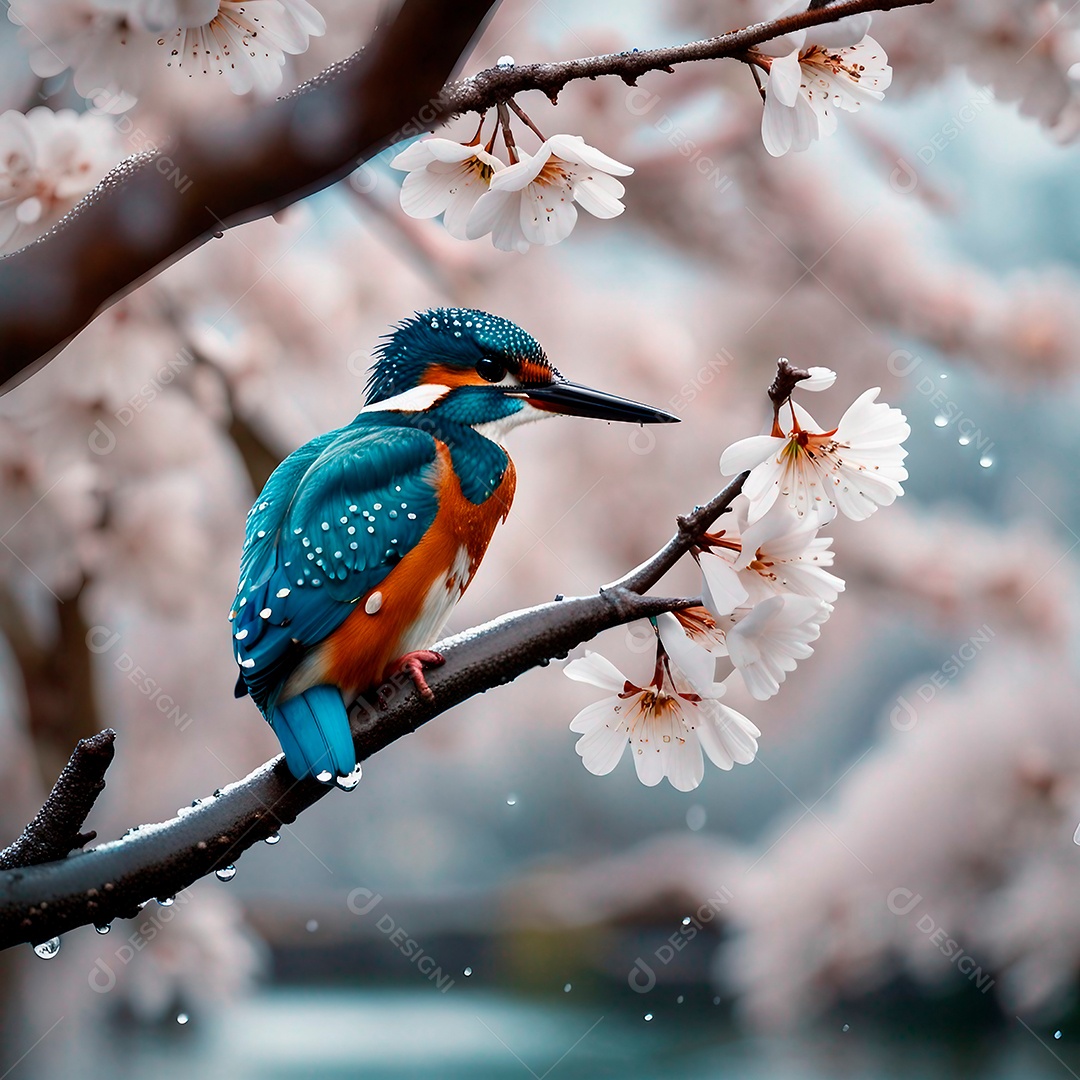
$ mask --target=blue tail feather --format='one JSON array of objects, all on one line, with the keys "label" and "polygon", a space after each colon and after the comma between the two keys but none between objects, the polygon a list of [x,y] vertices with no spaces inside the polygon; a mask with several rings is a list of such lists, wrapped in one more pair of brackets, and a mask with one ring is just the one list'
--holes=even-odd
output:
[{"label": "blue tail feather", "polygon": [[276,705],[270,715],[269,721],[282,746],[290,772],[299,779],[328,772],[333,776],[347,776],[357,765],[346,709],[339,690],[331,685],[319,685]]}]

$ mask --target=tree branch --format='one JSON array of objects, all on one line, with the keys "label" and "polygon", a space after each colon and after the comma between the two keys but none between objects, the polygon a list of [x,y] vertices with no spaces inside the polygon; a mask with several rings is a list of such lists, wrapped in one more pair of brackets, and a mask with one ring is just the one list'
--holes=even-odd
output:
[{"label": "tree branch", "polygon": [[[204,875],[234,863],[244,850],[277,831],[333,789],[310,779],[295,781],[280,756],[169,821],[139,827],[124,838],[59,861],[0,873],[0,949],[24,942],[40,942],[85,924],[106,924],[115,918],[133,917],[146,900],[174,895]],[[349,713],[358,757],[361,761],[467,698],[508,682],[533,667],[542,666],[604,630],[691,604],[695,601],[644,596],[730,505],[745,481],[745,473],[728,484],[714,499],[679,521],[679,531],[650,560],[594,596],[563,599],[504,616],[452,638],[439,646],[447,663],[426,675],[436,699],[430,703],[419,697],[409,679],[401,679],[355,703]],[[84,800],[71,808],[71,818],[90,806]],[[46,816],[49,802],[38,817]]]},{"label": "tree branch", "polygon": [[46,863],[65,858],[72,851],[83,846],[97,836],[94,831],[82,833],[81,829],[105,783],[105,774],[114,757],[115,730],[107,729],[97,734],[80,740],[57,780],[45,803],[17,840],[0,852],[0,870]]},{"label": "tree branch", "polygon": [[167,153],[153,150],[122,162],[57,226],[26,248],[0,259],[0,384],[8,383],[55,354],[105,306],[226,228],[268,215],[339,180],[377,152],[463,112],[484,110],[524,90],[541,90],[553,99],[570,81],[615,74],[630,85],[648,71],[671,71],[676,64],[744,55],[748,49],[780,35],[861,12],[891,10],[934,0],[845,0],[705,40],[669,48],[627,52],[567,61],[489,69],[459,82],[443,84],[498,0],[404,0],[397,17],[377,31],[366,50],[333,66],[289,96],[255,110],[234,126],[213,125],[202,117],[197,129],[182,132]]}]

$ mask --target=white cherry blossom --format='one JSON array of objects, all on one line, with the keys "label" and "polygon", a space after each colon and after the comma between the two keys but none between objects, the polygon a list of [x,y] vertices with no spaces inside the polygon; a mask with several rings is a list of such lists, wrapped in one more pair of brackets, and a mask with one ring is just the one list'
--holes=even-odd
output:
[{"label": "white cherry blossom", "polygon": [[588,651],[584,657],[570,662],[563,671],[569,678],[605,689],[611,695],[581,710],[571,723],[571,730],[581,735],[575,747],[587,770],[601,776],[614,770],[629,743],[638,777],[644,785],[653,786],[666,776],[676,790],[691,791],[701,783],[704,771],[702,749],[720,769],[729,770],[736,764],[749,764],[756,755],[760,731],[745,717],[717,701],[724,688],[717,683],[713,698],[698,695],[680,669],[660,652],[653,681],[646,688],[634,685],[606,658]]},{"label": "white cherry blossom", "polygon": [[488,190],[492,177],[507,166],[479,145],[462,144],[449,139],[434,137],[414,142],[391,161],[391,167],[408,172],[403,182],[400,197],[402,209],[410,217],[422,219],[443,215],[443,223],[449,233],[457,239],[467,239],[466,223],[474,206]]},{"label": "white cherry blossom", "polygon": [[740,617],[726,632],[725,638],[728,655],[752,696],[759,700],[766,700],[776,694],[787,673],[795,669],[798,661],[809,657],[814,652],[809,643],[820,637],[820,628],[832,612],[832,606],[810,597],[783,594],[762,601]]},{"label": "white cherry blossom", "polygon": [[876,401],[880,387],[865,391],[846,411],[835,429],[823,431],[805,409],[790,401],[791,424],[786,433],[777,422],[774,435],[749,437],[730,446],[721,457],[720,467],[725,476],[751,470],[743,490],[750,503],[748,519],[751,524],[763,517],[778,500],[800,517],[819,525],[830,521],[839,511],[853,520],[865,520],[880,506],[889,505],[904,492],[900,483],[908,477],[902,463],[908,452],[901,446],[911,432],[902,411]]},{"label": "white cherry blossom", "polygon": [[468,238],[475,239],[491,233],[493,245],[500,250],[526,252],[531,245],[553,245],[565,239],[577,224],[577,205],[599,218],[614,218],[623,212],[624,186],[614,177],[628,175],[634,170],[586,143],[579,135],[557,134],[547,139],[533,156],[526,154],[491,178],[490,189],[478,200],[469,217],[466,229]]},{"label": "white cherry blossom", "polygon": [[223,76],[234,93],[243,94],[253,90],[263,95],[271,94],[281,83],[285,54],[299,54],[306,51],[311,37],[324,35],[326,27],[324,17],[306,0],[246,0],[242,3],[223,1],[216,4],[195,0],[148,3],[143,0],[142,7],[154,9],[152,16],[157,22],[169,15],[186,20],[175,29],[156,40],[169,52],[167,63],[190,77],[197,73]]},{"label": "white cherry blossom", "polygon": [[0,252],[21,246],[50,228],[96,185],[121,155],[114,129],[105,118],[64,109],[56,112],[39,105],[25,114],[12,110],[0,114]]},{"label": "white cherry blossom", "polygon": [[[869,35],[870,15],[860,14],[835,23],[808,28],[800,45],[793,35],[762,47],[760,63],[768,69],[764,84],[765,102],[762,119],[762,137],[766,149],[773,157],[807,149],[813,141],[833,133],[837,126],[837,110],[856,112],[866,100],[882,100],[893,75],[884,49]],[[799,0],[785,14],[806,9],[807,0]],[[778,52],[790,44],[791,52]]]}]

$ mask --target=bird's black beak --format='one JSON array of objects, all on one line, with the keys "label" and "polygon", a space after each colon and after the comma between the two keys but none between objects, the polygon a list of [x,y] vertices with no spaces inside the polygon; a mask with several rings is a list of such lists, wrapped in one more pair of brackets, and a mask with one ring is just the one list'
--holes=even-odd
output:
[{"label": "bird's black beak", "polygon": [[594,418],[603,420],[645,424],[680,422],[680,418],[668,412],[604,392],[566,381],[557,381],[545,386],[520,388],[514,395],[522,397],[536,408],[556,413]]}]

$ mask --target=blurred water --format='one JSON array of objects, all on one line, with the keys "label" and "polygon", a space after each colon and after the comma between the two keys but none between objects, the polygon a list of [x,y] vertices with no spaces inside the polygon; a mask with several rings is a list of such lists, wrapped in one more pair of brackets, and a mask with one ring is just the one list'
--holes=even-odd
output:
[{"label": "blurred water", "polygon": [[365,1080],[468,1077],[489,1080],[552,1077],[556,1080],[600,1077],[693,1079],[723,1077],[780,1080],[979,1078],[983,1080],[1053,1079],[1075,1073],[1080,1054],[1071,1039],[1013,1024],[1007,1032],[972,1037],[970,1027],[928,1032],[852,1018],[795,1038],[754,1038],[736,1033],[722,1008],[714,1007],[706,991],[688,994],[680,1005],[674,995],[645,995],[637,1012],[597,999],[551,1003],[465,986],[460,981],[449,991],[272,990],[216,1013],[152,1032],[129,1033],[96,1026],[92,1032],[56,1031],[19,1065],[20,1077],[134,1078],[228,1080],[311,1079],[364,1076]]}]

